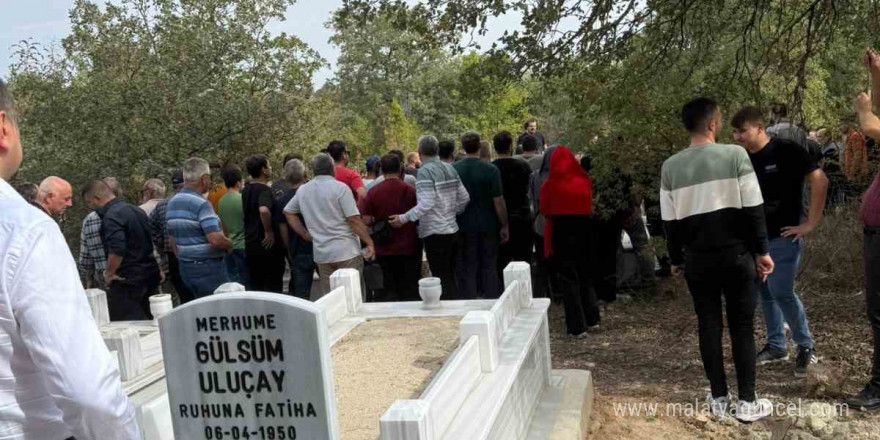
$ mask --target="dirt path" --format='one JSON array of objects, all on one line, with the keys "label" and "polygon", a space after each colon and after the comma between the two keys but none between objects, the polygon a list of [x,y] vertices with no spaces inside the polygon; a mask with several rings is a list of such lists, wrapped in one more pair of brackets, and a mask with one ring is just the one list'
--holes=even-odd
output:
[{"label": "dirt path", "polygon": [[[696,319],[689,294],[681,280],[666,280],[659,284],[655,293],[626,304],[613,304],[603,311],[602,331],[583,340],[574,340],[563,337],[562,306],[554,305],[550,311],[553,368],[587,369],[592,371],[597,392],[589,439],[644,439],[717,438],[794,439],[834,438],[880,439],[880,414],[861,414],[854,410],[843,416],[836,415],[840,392],[857,393],[866,381],[872,349],[863,295],[854,293],[838,295],[807,291],[804,298],[811,329],[819,351],[821,368],[813,373],[847,379],[842,386],[832,384],[821,388],[793,375],[794,355],[790,362],[758,368],[758,393],[775,404],[800,405],[801,416],[775,416],[747,426],[732,420],[717,421],[686,412],[687,408],[702,402],[708,392],[708,386],[699,357]],[[725,358],[731,394],[735,395],[736,386],[728,339],[725,329]],[[756,342],[764,344],[763,319],[759,313],[756,317]],[[649,416],[650,404],[657,404],[657,413]],[[672,404],[670,412],[678,409],[679,415],[666,414],[668,404]]]}]

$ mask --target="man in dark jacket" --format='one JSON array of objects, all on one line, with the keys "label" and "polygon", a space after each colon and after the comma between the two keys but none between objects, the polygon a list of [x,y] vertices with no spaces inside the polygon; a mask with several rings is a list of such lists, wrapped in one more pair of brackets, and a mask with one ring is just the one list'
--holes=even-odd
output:
[{"label": "man in dark jacket", "polygon": [[149,311],[149,296],[157,293],[160,280],[159,267],[153,255],[153,249],[149,219],[141,209],[117,198],[106,183],[100,180],[95,180],[83,189],[82,196],[91,209],[95,209],[102,221],[100,233],[107,257],[107,267],[104,274],[105,283],[109,292],[108,302],[111,321],[147,320],[151,318]]}]

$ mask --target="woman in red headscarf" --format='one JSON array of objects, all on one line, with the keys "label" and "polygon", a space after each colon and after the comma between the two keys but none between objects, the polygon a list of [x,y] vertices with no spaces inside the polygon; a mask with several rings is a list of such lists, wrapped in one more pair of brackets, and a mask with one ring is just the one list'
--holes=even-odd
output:
[{"label": "woman in red headscarf", "polygon": [[559,146],[550,160],[550,169],[547,180],[540,187],[540,211],[545,216],[544,245],[546,256],[552,258],[557,269],[560,283],[564,296],[565,321],[568,335],[575,337],[585,337],[587,329],[598,328],[600,317],[596,294],[592,287],[589,256],[590,242],[590,221],[592,198],[592,187],[591,180],[567,147]]}]

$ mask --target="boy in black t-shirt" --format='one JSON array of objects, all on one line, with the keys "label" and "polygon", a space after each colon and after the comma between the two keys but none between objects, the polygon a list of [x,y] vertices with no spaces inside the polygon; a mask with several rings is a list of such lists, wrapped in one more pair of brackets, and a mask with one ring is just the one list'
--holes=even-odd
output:
[{"label": "boy in black t-shirt", "polygon": [[[755,107],[746,107],[738,112],[732,119],[735,140],[747,150],[760,185],[764,203],[768,237],[770,241],[770,255],[775,263],[775,270],[763,284],[760,294],[767,333],[767,343],[757,356],[757,365],[789,360],[783,322],[787,322],[797,345],[795,376],[806,376],[808,365],[818,361],[802,302],[794,292],[794,282],[804,247],[803,237],[816,228],[821,220],[829,181],[812,156],[799,144],[783,138],[770,138],[764,129],[762,111]],[[804,217],[804,184],[810,184],[809,216]]]},{"label": "boy in black t-shirt", "polygon": [[280,241],[279,225],[284,222],[283,217],[276,208],[272,190],[268,185],[271,177],[271,168],[265,156],[256,155],[248,158],[246,162],[246,168],[253,181],[242,190],[242,199],[244,218],[246,262],[249,275],[249,283],[248,290],[279,293],[283,293],[283,280],[285,265],[285,244]]}]

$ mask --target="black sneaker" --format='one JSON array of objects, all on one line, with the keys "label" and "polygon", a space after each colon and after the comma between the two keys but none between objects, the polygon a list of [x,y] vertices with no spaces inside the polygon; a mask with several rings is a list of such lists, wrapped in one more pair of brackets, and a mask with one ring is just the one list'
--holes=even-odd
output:
[{"label": "black sneaker", "polygon": [[880,410],[880,386],[870,383],[857,395],[849,397],[844,401],[849,407],[862,410],[873,411]]},{"label": "black sneaker", "polygon": [[763,349],[757,354],[756,359],[756,365],[764,365],[773,363],[778,362],[787,361],[789,358],[788,351],[772,349],[769,345],[765,345]]},{"label": "black sneaker", "polygon": [[796,362],[795,377],[804,377],[807,375],[808,365],[818,363],[818,359],[814,348],[798,347],[796,355]]}]

